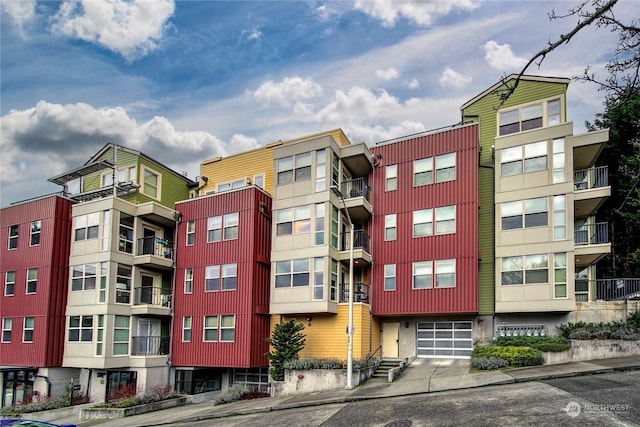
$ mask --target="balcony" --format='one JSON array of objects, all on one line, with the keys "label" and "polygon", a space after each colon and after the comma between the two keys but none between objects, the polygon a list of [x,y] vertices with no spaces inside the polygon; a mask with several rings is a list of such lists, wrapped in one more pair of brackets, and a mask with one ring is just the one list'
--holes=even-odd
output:
[{"label": "balcony", "polygon": [[372,214],[372,208],[369,201],[370,195],[370,188],[362,177],[361,178],[341,182],[340,190],[344,198],[346,207],[354,223],[362,224],[368,221]]},{"label": "balcony", "polygon": [[170,348],[170,337],[166,336],[143,336],[139,337],[132,337],[132,347],[131,356],[147,356],[168,355]]},{"label": "balcony", "polygon": [[[370,236],[363,230],[354,230],[354,264],[361,266],[371,263],[372,258],[370,252]],[[340,256],[340,260],[348,262],[350,258],[350,231],[341,233]]]},{"label": "balcony", "polygon": [[584,267],[593,264],[605,255],[611,252],[611,244],[608,237],[608,223],[604,222],[603,223],[587,224],[578,227],[574,230],[575,258],[576,266]]},{"label": "balcony", "polygon": [[169,315],[172,304],[172,290],[165,288],[146,286],[134,288],[134,304],[132,308],[132,314],[141,315]]},{"label": "balcony", "polygon": [[[364,303],[369,304],[369,285],[362,283],[354,283],[354,303]],[[349,284],[341,284],[340,286],[339,303],[348,303],[349,297]]]},{"label": "balcony", "polygon": [[138,266],[144,266],[154,268],[171,269],[173,266],[173,244],[169,241],[153,236],[147,236],[149,237],[138,238],[136,244],[136,255],[134,258],[134,264]]},{"label": "balcony", "polygon": [[575,292],[576,302],[582,302],[598,300],[603,301],[630,300],[640,300],[640,278],[616,278],[614,279],[598,279],[594,280],[582,279],[575,279]]},{"label": "balcony", "polygon": [[611,194],[611,189],[608,182],[608,166],[602,166],[593,168],[578,170],[574,171],[574,185],[575,191],[574,195],[575,205],[575,213],[576,217],[584,217],[592,215],[604,202]]}]

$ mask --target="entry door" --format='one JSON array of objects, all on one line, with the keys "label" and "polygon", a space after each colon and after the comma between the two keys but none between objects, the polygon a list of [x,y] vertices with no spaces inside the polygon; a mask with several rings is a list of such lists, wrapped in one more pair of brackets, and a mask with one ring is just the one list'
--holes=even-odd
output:
[{"label": "entry door", "polygon": [[156,230],[144,227],[143,233],[144,237],[143,242],[143,254],[147,255],[151,255],[155,254]]},{"label": "entry door", "polygon": [[399,330],[400,322],[383,322],[382,343],[382,356],[386,358],[398,358],[398,350]]},{"label": "entry door", "polygon": [[143,355],[152,355],[158,353],[160,342],[160,321],[153,319],[140,319],[138,323],[139,340],[138,354]]},{"label": "entry door", "polygon": [[141,275],[141,291],[140,302],[143,304],[150,304],[159,305],[160,301],[159,300],[159,295],[156,299],[157,301],[154,300],[153,296],[153,290],[154,278],[146,275]]}]

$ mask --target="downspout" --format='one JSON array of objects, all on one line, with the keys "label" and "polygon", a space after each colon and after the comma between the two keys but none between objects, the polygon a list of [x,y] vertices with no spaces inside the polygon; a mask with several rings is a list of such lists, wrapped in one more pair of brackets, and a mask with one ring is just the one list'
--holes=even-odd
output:
[{"label": "downspout", "polygon": [[[176,284],[177,256],[178,226],[181,222],[182,218],[182,214],[176,211],[174,213],[175,225],[173,233],[173,265],[171,285],[172,287],[172,295],[170,309],[171,316],[170,317],[170,327],[169,336],[173,338],[173,329],[175,322],[174,318],[175,314],[174,308],[175,306]],[[171,384],[171,372],[172,350],[173,343],[170,338],[167,360],[168,367],[167,376],[167,384]]]}]

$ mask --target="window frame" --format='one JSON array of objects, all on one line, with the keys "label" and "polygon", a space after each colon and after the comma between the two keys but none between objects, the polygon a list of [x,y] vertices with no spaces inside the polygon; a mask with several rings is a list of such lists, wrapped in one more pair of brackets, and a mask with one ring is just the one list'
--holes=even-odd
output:
[{"label": "window frame", "polygon": [[[284,289],[297,288],[311,285],[311,266],[313,258],[296,258],[298,259],[281,260],[275,262],[274,285],[275,289]],[[306,283],[302,283],[305,276],[306,276]],[[306,262],[306,269],[300,269],[303,267]],[[289,278],[287,279],[285,285],[285,278]]]},{"label": "window frame", "polygon": [[183,316],[182,320],[182,342],[191,342],[192,330],[192,325],[193,327],[192,320],[193,320],[192,316]]},{"label": "window frame", "polygon": [[[441,183],[446,182],[455,181],[457,176],[457,156],[456,152],[450,152],[435,156],[434,160],[433,171],[434,178],[436,178],[432,180],[436,183]],[[453,165],[451,166],[449,159],[451,156],[453,159]],[[452,171],[452,175],[448,174]]]},{"label": "window frame", "polygon": [[19,224],[9,225],[8,240],[8,250],[15,250],[18,248],[19,238]]},{"label": "window frame", "polygon": [[[203,316],[203,342],[218,342],[219,315],[216,315]],[[215,325],[207,325],[207,320],[215,320]],[[211,336],[212,331],[214,336],[212,338]],[[209,333],[209,338],[207,337],[207,333]]]},{"label": "window frame", "polygon": [[[128,356],[130,353],[131,325],[131,316],[116,315],[114,316],[113,335],[112,352],[112,356]],[[118,332],[122,332],[126,330],[126,340],[122,338],[120,339],[116,339]],[[118,324],[118,320],[126,320],[126,326]],[[116,351],[116,349],[124,348],[126,351],[120,350]]]},{"label": "window frame", "polygon": [[[396,264],[386,264],[383,266],[384,282],[384,291],[396,291],[396,284],[397,280],[396,275]],[[387,285],[392,284],[392,287]]]},{"label": "window frame", "polygon": [[[554,96],[543,100],[539,100],[529,103],[505,108],[497,112],[497,136],[504,136],[511,135],[529,130],[542,128],[560,124],[562,120],[563,112],[563,97],[559,96]],[[538,106],[541,110],[534,115],[527,115],[529,111],[533,112]],[[504,133],[503,129],[508,129]]]},{"label": "window frame", "polygon": [[73,234],[75,242],[95,239],[99,239],[100,216],[100,212],[93,212],[93,213],[76,216],[73,219]]},{"label": "window frame", "polygon": [[[71,268],[71,275],[70,279],[71,283],[71,291],[74,292],[80,291],[95,290],[98,282],[98,277],[102,277],[102,275],[98,276],[98,272],[99,264],[93,263],[89,263],[87,264],[83,264],[73,265]],[[80,272],[79,266],[82,268],[81,275],[76,275],[76,272]],[[74,283],[81,283],[81,286],[78,288]],[[91,274],[90,268],[94,268],[94,274]],[[93,283],[91,286],[91,278],[93,278]]]},{"label": "window frame", "polygon": [[397,164],[393,164],[385,166],[385,191],[393,191],[397,190],[398,181],[397,176]]},{"label": "window frame", "polygon": [[434,182],[434,166],[433,157],[427,157],[423,158],[417,159],[413,161],[413,185],[414,187],[433,184]]},{"label": "window frame", "polygon": [[[38,272],[38,268],[28,268],[27,270],[26,281],[26,294],[31,295],[31,294],[35,294],[37,291]],[[35,278],[29,277],[31,276],[31,272],[35,272]],[[34,289],[30,290],[30,288],[31,287]]]},{"label": "window frame", "polygon": [[[209,265],[205,266],[205,277],[204,288],[205,292],[232,291],[237,290],[238,282],[238,263],[225,263],[227,264],[213,265]],[[232,283],[234,287],[227,287],[227,283]],[[230,270],[234,274],[228,274]]]},{"label": "window frame", "polygon": [[[29,242],[30,242],[29,246],[36,246],[40,245],[41,234],[42,226],[42,221],[40,220],[35,220],[30,222],[30,237]],[[35,225],[38,227],[34,228],[34,226]]]},{"label": "window frame", "polygon": [[[16,272],[17,271],[6,271],[5,274],[4,296],[14,296],[15,294]],[[9,276],[12,272],[13,277],[12,281],[9,280]],[[11,286],[11,291],[9,294],[9,286]]]},{"label": "window frame", "polygon": [[[500,230],[503,231],[526,229],[549,226],[549,201],[547,196],[500,203]],[[538,208],[534,203],[544,201],[545,209]],[[546,222],[538,224],[538,218],[544,218]],[[519,217],[519,225],[512,221]],[[508,227],[505,227],[505,221],[510,221],[514,224],[507,222]],[[503,215],[506,210],[508,215]]]},{"label": "window frame", "polygon": [[195,230],[196,232],[195,220],[188,220],[186,223],[186,246],[191,246],[195,245]]},{"label": "window frame", "polygon": [[[236,315],[220,315],[219,328],[219,342],[235,342]],[[231,339],[223,338],[225,331],[231,331],[233,335]],[[232,326],[225,325],[224,319],[233,319]]]},{"label": "window frame", "polygon": [[[393,241],[397,240],[397,214],[389,214],[385,215],[385,221],[384,225],[385,229],[384,240],[387,241]],[[389,235],[393,232],[393,236]]]},{"label": "window frame", "polygon": [[185,268],[184,273],[184,294],[192,294],[193,292],[193,268]]},{"label": "window frame", "polygon": [[[22,343],[33,343],[34,334],[35,328],[35,318],[30,316],[23,317],[23,332]],[[28,335],[29,337],[31,339],[28,339]]]},{"label": "window frame", "polygon": [[[160,200],[161,196],[162,180],[162,175],[154,170],[150,168],[145,165],[142,165],[142,185],[141,192],[145,195],[156,200]],[[157,178],[155,184],[148,181],[147,178],[149,173],[149,177],[154,176]],[[153,189],[151,195],[148,189]]]},{"label": "window frame", "polygon": [[[70,316],[67,324],[68,338],[68,342],[76,342],[80,343],[85,342],[93,342],[93,315],[76,315],[74,316]],[[77,339],[72,339],[72,331],[76,331],[77,335]],[[77,318],[77,326],[71,323]]]},{"label": "window frame", "polygon": [[[501,286],[516,286],[537,285],[549,283],[549,258],[547,253],[541,254],[532,254],[502,257],[500,261],[500,272],[501,278],[500,282]],[[546,267],[529,268],[530,263],[534,261],[536,256],[546,261]],[[530,280],[534,278],[536,273],[540,274],[542,271],[546,271],[546,281]],[[510,276],[520,280],[509,279],[505,282],[505,278]],[[506,263],[512,263],[511,265]]]},{"label": "window frame", "polygon": [[5,343],[9,343],[11,342],[11,338],[13,325],[13,318],[9,317],[4,317],[6,318],[2,318],[2,333],[0,337],[0,342]]}]

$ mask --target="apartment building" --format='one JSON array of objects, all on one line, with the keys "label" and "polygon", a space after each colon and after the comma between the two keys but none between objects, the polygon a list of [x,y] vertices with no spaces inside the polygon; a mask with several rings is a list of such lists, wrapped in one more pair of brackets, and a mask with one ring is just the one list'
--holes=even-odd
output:
[{"label": "apartment building", "polygon": [[62,366],[82,369],[79,379],[80,391],[89,395],[92,401],[103,401],[113,391],[124,385],[133,385],[141,391],[150,390],[153,386],[171,383],[169,373],[174,260],[175,203],[194,194],[197,183],[161,164],[140,152],[113,144],[107,144],[84,165],[48,180],[63,186],[68,197],[77,202],[73,206],[70,237],[69,276]]},{"label": "apartment building", "polygon": [[471,354],[478,310],[478,263],[481,257],[478,247],[478,156],[479,152],[478,125],[473,123],[417,134],[377,144],[370,149],[380,164],[372,173],[374,210],[373,221],[373,315],[380,319],[382,349],[381,353],[384,358],[429,357],[469,358]]},{"label": "apartment building", "polygon": [[66,297],[68,293],[68,264],[70,245],[72,200],[55,194],[14,204],[0,211],[0,239],[3,243],[0,249],[0,274],[2,278],[2,289],[0,293],[0,319],[2,330],[0,341],[0,408],[36,398],[61,394],[70,378],[79,378],[79,369],[62,367],[64,343]]}]

